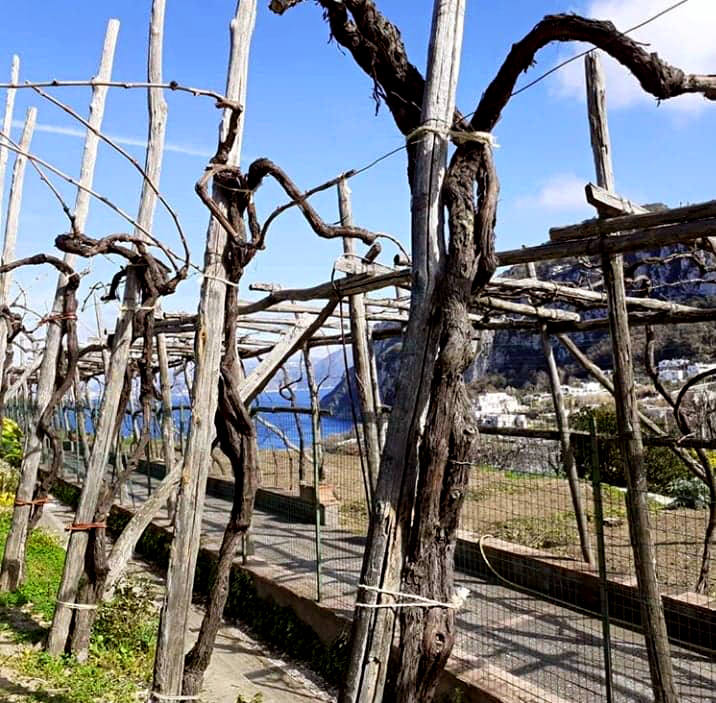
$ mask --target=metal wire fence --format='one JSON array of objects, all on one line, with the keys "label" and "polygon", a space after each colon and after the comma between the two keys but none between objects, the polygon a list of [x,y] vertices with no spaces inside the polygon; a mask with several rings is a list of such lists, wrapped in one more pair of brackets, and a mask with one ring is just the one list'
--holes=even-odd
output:
[{"label": "metal wire fence", "polygon": [[[636,586],[624,488],[592,479],[592,466],[582,467],[578,495],[586,510],[594,564],[584,564],[569,483],[561,471],[560,447],[558,441],[484,435],[471,471],[456,550],[456,582],[472,593],[458,617],[458,633],[452,659],[463,669],[479,670],[483,681],[527,692],[532,700],[565,701],[606,700],[644,702],[652,699],[649,671],[641,626],[640,596]],[[323,484],[320,495],[328,515],[310,540],[311,525],[294,515],[278,542],[257,544],[257,553],[268,561],[282,560],[288,569],[297,552],[321,568],[303,568],[317,583],[316,591],[326,605],[348,612],[352,610],[368,522],[360,453],[360,436],[343,417],[344,430],[323,436]],[[712,599],[694,593],[702,555],[707,513],[702,504],[689,506],[651,492],[647,494],[662,591],[671,599],[665,599],[677,688],[681,701],[712,701],[714,680]],[[300,495],[297,462],[290,449],[275,447],[262,453],[263,485]],[[276,519],[267,511],[255,524]],[[299,438],[288,429],[291,443]]]},{"label": "metal wire fence", "polygon": [[[640,593],[636,586],[624,488],[600,479],[610,475],[608,442],[599,443],[599,462],[590,462],[591,451],[584,450],[577,493],[587,515],[588,536],[594,557],[592,565],[584,564],[569,482],[562,473],[558,441],[483,434],[470,474],[455,553],[456,583],[472,593],[459,613],[453,661],[462,671],[476,671],[490,687],[510,686],[535,700],[556,701],[610,700],[640,703],[652,700],[647,658],[641,631]],[[352,612],[369,521],[360,436],[350,415],[323,415],[320,442],[314,442],[309,413],[281,411],[256,413],[261,479],[247,551],[274,567],[283,584],[347,615]],[[712,701],[716,667],[714,660],[715,591],[712,578],[705,593],[695,593],[702,565],[708,510],[702,496],[666,496],[650,491],[646,496],[671,645],[677,689],[681,701]],[[205,519],[206,544],[218,542],[229,509],[231,469],[220,457],[214,463]],[[56,418],[57,426],[72,442],[67,445],[65,470],[70,480],[82,481],[85,454],[77,437],[78,417],[74,408],[65,408]],[[137,507],[159,478],[148,471],[136,478],[121,498],[126,505]],[[175,411],[177,452],[181,453],[190,410],[180,406]],[[27,411],[16,404],[7,412],[22,423]],[[155,463],[162,459],[158,440],[148,456]],[[131,420],[128,416],[125,433],[131,435]],[[159,437],[158,423],[152,436]]]}]

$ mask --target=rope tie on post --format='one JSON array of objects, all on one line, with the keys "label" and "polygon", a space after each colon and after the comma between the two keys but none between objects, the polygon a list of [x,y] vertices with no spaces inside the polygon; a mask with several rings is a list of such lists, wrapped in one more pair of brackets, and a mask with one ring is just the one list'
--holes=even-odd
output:
[{"label": "rope tie on post", "polygon": [[417,138],[427,134],[434,134],[446,138],[450,138],[458,144],[469,142],[481,143],[493,148],[498,148],[499,146],[494,136],[491,132],[477,131],[463,131],[435,125],[423,124],[415,129],[406,136],[406,143],[409,143]]},{"label": "rope tie on post", "polygon": [[107,525],[106,521],[102,522],[76,523],[66,526],[65,529],[67,531],[87,531],[93,529],[106,529]]},{"label": "rope tie on post", "polygon": [[49,503],[50,501],[49,497],[45,497],[43,498],[39,498],[32,500],[27,501],[19,499],[15,499],[14,506],[19,507],[32,506],[43,505]]},{"label": "rope tie on post", "polygon": [[379,594],[388,595],[398,599],[408,599],[406,600],[399,600],[394,603],[377,603],[373,604],[356,602],[356,607],[372,609],[387,608],[424,607],[438,607],[459,610],[470,595],[469,589],[462,587],[457,588],[448,602],[443,602],[427,598],[414,594],[383,589],[376,587],[363,584],[358,585],[359,590],[374,592]]},{"label": "rope tie on post", "polygon": [[38,321],[37,327],[41,326],[41,325],[54,322],[58,323],[62,321],[69,320],[77,320],[77,313],[53,313],[44,316]]}]

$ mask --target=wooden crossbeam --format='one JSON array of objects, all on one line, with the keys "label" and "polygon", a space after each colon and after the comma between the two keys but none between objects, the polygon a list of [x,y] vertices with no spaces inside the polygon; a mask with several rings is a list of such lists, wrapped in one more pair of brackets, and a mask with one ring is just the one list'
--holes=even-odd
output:
[{"label": "wooden crossbeam", "polygon": [[[497,254],[498,266],[508,266],[527,263],[601,254],[618,254],[648,248],[688,242],[716,234],[716,206],[712,217],[666,225],[643,228],[606,238],[599,236],[586,236],[582,238],[571,238],[565,241],[560,240],[531,247],[501,252]],[[611,225],[622,218],[604,219],[605,231],[600,234],[620,231],[624,227]],[[649,213],[641,215],[625,216],[632,218],[644,218],[657,217],[666,213]]]},{"label": "wooden crossbeam", "polygon": [[673,224],[716,218],[716,200],[655,212],[647,212],[640,214],[622,216],[604,219],[590,219],[578,224],[563,227],[551,228],[549,232],[551,242],[558,242],[592,236],[601,235]]},{"label": "wooden crossbeam", "polygon": [[326,305],[322,314],[318,316],[303,315],[297,319],[294,327],[284,335],[280,341],[272,347],[265,359],[243,380],[239,388],[240,397],[245,404],[249,405],[265,387],[281,365],[298,349],[302,346],[304,340],[308,339],[323,326],[326,319],[333,311],[337,302],[332,300]]},{"label": "wooden crossbeam", "polygon": [[588,183],[585,187],[585,194],[588,203],[596,208],[602,218],[636,214],[643,214],[649,212],[647,209],[633,202],[628,199],[613,193],[592,183]]},{"label": "wooden crossbeam", "polygon": [[368,274],[377,275],[391,273],[396,269],[374,262],[365,262],[357,257],[343,255],[337,258],[334,263],[335,270],[345,274]]}]

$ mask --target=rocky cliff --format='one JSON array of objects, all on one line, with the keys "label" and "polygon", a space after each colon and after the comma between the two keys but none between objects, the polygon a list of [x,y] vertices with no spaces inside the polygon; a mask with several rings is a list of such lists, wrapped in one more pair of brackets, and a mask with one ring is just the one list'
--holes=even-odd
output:
[{"label": "rocky cliff", "polygon": [[[716,267],[715,257],[702,253],[692,257],[683,246],[677,245],[626,255],[625,261],[628,295],[639,297],[651,297],[703,307],[716,305],[716,274],[710,271]],[[500,330],[482,332],[475,349],[475,360],[466,373],[466,381],[478,391],[489,385],[521,387],[544,384],[546,380],[544,359],[539,336],[522,331]],[[697,361],[712,361],[716,344],[716,323],[693,325],[684,324],[656,327],[658,358],[687,358]],[[537,270],[540,279],[601,289],[600,271],[596,261],[584,259],[541,264]],[[399,376],[401,339],[376,342],[376,356],[384,404],[392,404],[396,380]],[[577,345],[605,370],[611,367],[611,346],[607,329],[571,335]],[[555,342],[555,353],[565,380],[571,377],[582,378],[586,375],[562,346]],[[336,411],[348,410],[348,391],[345,376],[324,398],[324,403]],[[642,367],[643,328],[633,328],[635,366],[638,372]],[[525,278],[524,267],[515,267],[501,275],[511,278]],[[607,314],[603,308],[585,312],[586,317],[601,317]],[[351,369],[351,381],[354,387],[355,381]]]}]

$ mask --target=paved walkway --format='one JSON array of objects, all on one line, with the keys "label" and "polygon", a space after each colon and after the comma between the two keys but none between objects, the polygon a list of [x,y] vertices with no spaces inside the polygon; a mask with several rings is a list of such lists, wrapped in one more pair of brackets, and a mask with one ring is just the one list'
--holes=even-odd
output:
[{"label": "paved walkway", "polygon": [[[282,659],[241,628],[224,623],[218,632],[214,652],[206,674],[201,696],[203,703],[233,703],[239,699],[245,701],[259,700],[275,703],[308,703],[314,701],[331,703],[336,700],[335,695],[313,675],[297,665]],[[61,504],[51,503],[44,510],[41,526],[57,534],[66,541],[68,533],[63,529],[73,520],[73,511]],[[139,559],[133,559],[129,566],[128,572],[154,581],[160,588],[164,582],[151,566]],[[195,636],[200,626],[204,611],[193,605],[189,617],[190,632]]]},{"label": "paved walkway", "polygon": [[[459,632],[453,655],[464,669],[480,669],[499,686],[500,679],[514,681],[513,676],[525,684],[525,701],[569,701],[590,703],[606,699],[601,621],[511,590],[497,583],[458,572],[457,584],[469,588],[471,595],[458,617]],[[283,583],[305,595],[316,596],[315,526],[257,510],[253,519],[251,535],[256,556],[290,574]],[[361,566],[364,537],[324,526],[321,530],[321,602],[350,616]],[[612,626],[612,651],[615,703],[648,703],[653,700],[643,638],[637,633]],[[674,648],[673,657],[677,688],[682,703],[703,703],[716,701],[716,662],[693,652]],[[227,500],[206,496],[203,544],[218,549],[229,508]],[[127,508],[138,505],[147,494],[147,477],[139,476],[129,486],[123,502]]]}]

